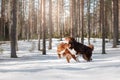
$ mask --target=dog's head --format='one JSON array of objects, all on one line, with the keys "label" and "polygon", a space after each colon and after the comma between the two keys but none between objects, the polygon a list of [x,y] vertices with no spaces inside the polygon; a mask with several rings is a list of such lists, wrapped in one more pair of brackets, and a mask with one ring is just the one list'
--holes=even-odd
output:
[{"label": "dog's head", "polygon": [[72,37],[66,37],[65,40],[66,41],[69,43],[69,42],[74,41],[76,40]]},{"label": "dog's head", "polygon": [[74,49],[75,45],[75,42],[74,41],[70,41],[69,44],[70,44],[69,48],[72,49]]},{"label": "dog's head", "polygon": [[60,51],[64,50],[65,49],[70,47],[70,44],[65,43],[61,43],[57,46],[57,50]]},{"label": "dog's head", "polygon": [[71,49],[75,48],[74,47],[74,43],[76,42],[75,38],[71,37],[66,37],[65,40],[66,41],[68,42],[70,50]]}]

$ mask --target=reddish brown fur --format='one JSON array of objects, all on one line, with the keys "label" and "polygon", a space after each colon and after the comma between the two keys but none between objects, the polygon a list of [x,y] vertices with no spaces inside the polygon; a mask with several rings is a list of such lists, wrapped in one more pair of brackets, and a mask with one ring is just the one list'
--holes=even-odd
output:
[{"label": "reddish brown fur", "polygon": [[[70,45],[66,43],[61,43],[57,46],[57,50],[58,56],[59,58],[63,57],[61,56],[66,57],[67,62],[70,63],[70,59],[73,58],[76,62],[77,60],[74,54],[70,54],[72,53],[67,49]],[[62,51],[65,50],[62,55],[60,52]]]},{"label": "reddish brown fur", "polygon": [[70,63],[70,59],[73,58],[76,62],[77,60],[77,59],[74,54],[70,54],[72,53],[66,48],[64,53],[63,54],[64,57],[66,57],[67,62]]},{"label": "reddish brown fur", "polygon": [[61,56],[60,52],[64,50],[68,47],[69,47],[69,44],[65,43],[60,43],[57,47],[57,49],[58,57],[61,58]]}]

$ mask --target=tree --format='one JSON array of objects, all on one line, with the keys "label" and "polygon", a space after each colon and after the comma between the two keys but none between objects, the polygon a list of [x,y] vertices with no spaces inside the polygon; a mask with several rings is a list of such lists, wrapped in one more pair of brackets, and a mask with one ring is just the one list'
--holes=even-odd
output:
[{"label": "tree", "polygon": [[90,1],[92,0],[88,0],[87,4],[88,6],[87,10],[88,12],[88,17],[87,15],[88,19],[88,44],[90,44]]},{"label": "tree", "polygon": [[118,26],[118,0],[113,0],[113,46],[114,48],[118,46],[117,45],[119,34],[118,36],[119,32],[118,29],[119,31]]},{"label": "tree", "polygon": [[5,36],[4,32],[5,33],[4,31],[6,30],[4,30],[5,28],[5,0],[2,0],[1,9],[1,19],[0,32],[0,39],[3,40],[4,40]]},{"label": "tree", "polygon": [[52,0],[49,0],[49,49],[52,49]]},{"label": "tree", "polygon": [[8,37],[9,35],[8,39],[9,38],[10,41],[11,32],[10,34],[11,31],[10,28],[11,30],[10,26],[11,28],[10,24],[11,12],[10,14],[11,10],[11,0],[8,1],[7,12],[7,20],[8,24],[7,25],[9,28],[8,35],[9,33]]},{"label": "tree", "polygon": [[82,30],[81,33],[81,43],[85,44],[84,43],[84,0],[80,0],[80,7],[81,5],[80,10],[81,10],[80,13],[80,25],[82,29],[80,30]]},{"label": "tree", "polygon": [[[35,11],[34,10],[34,0],[29,0],[29,32],[30,32],[28,36],[29,37],[32,39],[33,37],[33,33],[34,29],[33,26],[34,28],[33,24],[34,19],[33,21],[34,18],[34,15],[33,15]],[[28,37],[28,39],[29,39],[29,38]]]},{"label": "tree", "polygon": [[41,16],[42,10],[42,0],[38,0],[39,4],[38,2],[38,16],[37,21],[38,33],[38,50],[41,50],[41,41],[40,43],[42,29],[41,22],[42,22],[41,18],[42,14]]},{"label": "tree", "polygon": [[104,11],[105,13],[104,6],[104,0],[100,0],[100,10],[101,20],[102,32],[102,54],[106,54],[105,49],[105,35],[106,37],[105,30],[105,16]]},{"label": "tree", "polygon": [[10,37],[11,41],[11,58],[17,58],[16,51],[16,41],[17,43],[16,38],[16,34],[17,20],[17,13],[16,15],[17,11],[17,1],[19,0],[12,0],[12,7],[11,20],[12,24],[11,22],[11,39]]},{"label": "tree", "polygon": [[43,37],[42,35],[43,39],[43,50],[42,54],[45,55],[46,55],[46,25],[45,20],[46,22],[45,15],[45,0],[42,0],[42,31]]},{"label": "tree", "polygon": [[60,35],[60,0],[57,0],[57,33],[59,37]]},{"label": "tree", "polygon": [[76,18],[75,15],[76,17],[76,10],[75,3],[76,5],[76,0],[70,0],[70,14],[71,22],[70,33],[72,34],[69,34],[73,37],[76,37],[76,32],[75,34],[76,30],[75,32],[76,25],[75,27]]},{"label": "tree", "polygon": [[63,30],[64,26],[64,19],[62,22],[62,20],[64,16],[64,7],[63,9],[64,5],[64,0],[62,0],[58,3],[60,4],[59,8],[60,6],[60,15],[59,16],[60,22],[59,26],[60,24],[60,40],[62,41],[63,34],[64,28]]}]

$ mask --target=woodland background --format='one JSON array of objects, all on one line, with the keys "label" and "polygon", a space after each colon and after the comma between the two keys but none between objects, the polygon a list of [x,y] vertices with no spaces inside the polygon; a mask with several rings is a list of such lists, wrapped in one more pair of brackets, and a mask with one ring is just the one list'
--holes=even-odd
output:
[{"label": "woodland background", "polygon": [[[88,39],[88,44],[90,44],[90,38],[102,38],[102,49],[102,54],[105,54],[105,44],[107,41],[105,40],[106,38],[113,41],[113,46],[111,47],[115,47],[119,44],[120,30],[120,5],[120,1],[118,0],[0,0],[0,44],[1,44],[7,41],[10,41],[11,45],[11,57],[15,58],[17,57],[16,53],[17,49],[17,41],[20,40],[25,40],[29,41],[33,39],[38,39],[38,50],[42,50],[42,54],[46,55],[46,40],[49,40],[49,49],[52,49],[52,38],[60,38],[61,41],[63,37],[71,36],[75,38],[80,42],[84,44],[84,38],[87,37]],[[42,44],[41,45],[41,40],[42,40]]]}]

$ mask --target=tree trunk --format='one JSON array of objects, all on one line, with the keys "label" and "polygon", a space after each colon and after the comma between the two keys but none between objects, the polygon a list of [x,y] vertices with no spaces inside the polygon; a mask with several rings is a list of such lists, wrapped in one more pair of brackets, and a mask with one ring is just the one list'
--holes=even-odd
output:
[{"label": "tree trunk", "polygon": [[105,49],[105,35],[106,37],[105,30],[105,20],[104,16],[105,18],[104,14],[105,10],[104,9],[104,0],[100,0],[100,10],[101,20],[102,32],[102,54],[106,54]]},{"label": "tree trunk", "polygon": [[9,36],[8,34],[9,37],[8,37],[10,41],[11,31],[11,27],[10,23],[11,13],[10,14],[11,10],[11,0],[8,1],[7,12],[7,19],[9,31],[8,30],[9,34],[8,32]]},{"label": "tree trunk", "polygon": [[60,0],[57,0],[57,35],[60,36]]},{"label": "tree trunk", "polygon": [[42,22],[41,18],[42,14],[41,16],[42,10],[42,0],[38,0],[39,4],[38,2],[38,13],[37,17],[38,15],[37,20],[38,33],[38,49],[40,52],[41,48],[41,40],[40,42],[42,29],[41,24],[41,20]]},{"label": "tree trunk", "polygon": [[118,30],[119,30],[118,27],[118,0],[113,0],[113,46],[114,48],[117,47],[118,37],[119,36],[118,33],[119,35]]},{"label": "tree trunk", "polygon": [[81,5],[80,3],[81,8],[80,11],[81,9],[80,13],[81,11],[80,19],[82,31],[81,32],[81,43],[85,44],[84,43],[84,0],[81,0]]},{"label": "tree trunk", "polygon": [[46,29],[45,16],[45,0],[42,0],[42,27],[43,31],[42,29],[43,37],[43,50],[42,54],[45,55],[46,55]]},{"label": "tree trunk", "polygon": [[1,19],[0,32],[0,40],[4,40],[5,36],[5,0],[2,0],[1,9]]},{"label": "tree trunk", "polygon": [[70,34],[72,38],[73,36],[75,39],[76,36],[76,32],[77,34],[76,29],[76,0],[70,0],[70,10],[71,22],[70,33],[72,34]]},{"label": "tree trunk", "polygon": [[[26,40],[25,39],[25,17],[22,22],[22,39]],[[22,5],[23,11],[22,14],[24,18],[25,16],[25,7],[26,9],[25,5],[26,1],[24,0],[22,0]]]},{"label": "tree trunk", "polygon": [[53,33],[52,26],[52,0],[49,0],[49,45],[48,49],[52,49],[52,31]]},{"label": "tree trunk", "polygon": [[87,9],[88,13],[88,45],[90,45],[90,33],[91,35],[90,30],[90,1],[92,0],[88,0],[87,5],[88,3],[88,11]]},{"label": "tree trunk", "polygon": [[[63,34],[64,28],[63,30],[64,26],[64,22],[63,18],[64,14],[64,7],[63,9],[64,5],[63,7],[64,3],[64,0],[61,0],[60,3],[60,39],[62,42]],[[62,21],[63,21],[63,22],[62,23]]]},{"label": "tree trunk", "polygon": [[16,51],[16,41],[17,43],[16,38],[16,33],[17,19],[17,13],[16,15],[17,11],[17,0],[12,0],[12,8],[11,21],[12,19],[11,28],[11,58],[17,58]]}]

